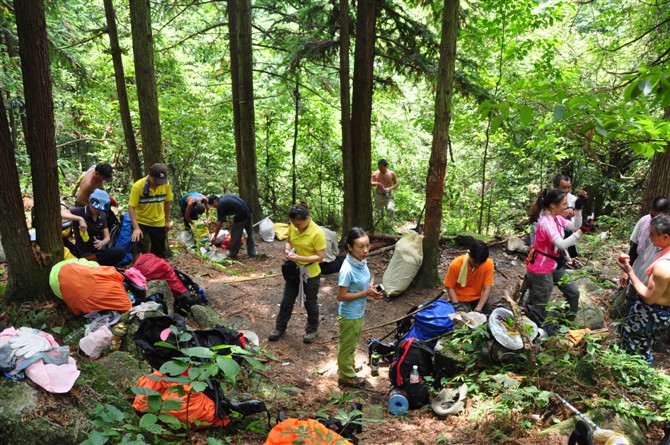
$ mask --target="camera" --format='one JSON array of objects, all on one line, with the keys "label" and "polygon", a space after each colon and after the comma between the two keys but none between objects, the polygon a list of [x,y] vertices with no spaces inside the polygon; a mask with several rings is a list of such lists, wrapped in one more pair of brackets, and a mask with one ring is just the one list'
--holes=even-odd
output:
[{"label": "camera", "polygon": [[375,288],[376,291],[380,292],[384,292],[385,288],[383,285],[384,284],[379,283],[381,284],[378,284]]}]

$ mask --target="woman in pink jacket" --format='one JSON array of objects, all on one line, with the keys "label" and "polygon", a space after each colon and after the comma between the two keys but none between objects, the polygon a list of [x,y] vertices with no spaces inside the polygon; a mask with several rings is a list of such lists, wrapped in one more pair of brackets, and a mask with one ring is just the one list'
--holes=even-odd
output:
[{"label": "woman in pink jacket", "polygon": [[[531,211],[531,221],[537,220],[537,228],[533,248],[529,256],[526,279],[530,288],[529,292],[530,302],[538,315],[543,319],[547,317],[547,307],[555,282],[559,285],[569,305],[568,319],[573,320],[578,309],[579,297],[579,291],[577,287],[571,280],[565,269],[566,257],[565,249],[576,244],[582,233],[581,229],[582,215],[581,207],[575,210],[575,219],[571,222],[562,216],[567,208],[567,194],[559,189],[543,190]],[[574,232],[569,237],[565,238],[565,228]]]}]

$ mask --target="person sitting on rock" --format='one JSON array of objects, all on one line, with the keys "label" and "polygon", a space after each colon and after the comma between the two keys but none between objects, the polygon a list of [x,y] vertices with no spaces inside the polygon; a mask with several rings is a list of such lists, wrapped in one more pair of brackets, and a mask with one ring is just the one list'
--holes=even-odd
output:
[{"label": "person sitting on rock", "polygon": [[84,258],[95,261],[100,265],[113,266],[117,265],[127,253],[123,248],[109,247],[111,239],[106,214],[110,207],[110,198],[104,190],[96,189],[89,195],[87,206],[61,210],[61,218],[73,221],[72,229],[76,243],[67,245],[73,255],[79,258]]},{"label": "person sitting on rock", "polygon": [[489,257],[489,247],[481,241],[475,241],[470,248],[468,253],[455,258],[450,264],[443,283],[447,289],[448,299],[457,311],[467,312],[475,311],[489,314],[492,309],[488,302],[494,282],[494,263]]}]

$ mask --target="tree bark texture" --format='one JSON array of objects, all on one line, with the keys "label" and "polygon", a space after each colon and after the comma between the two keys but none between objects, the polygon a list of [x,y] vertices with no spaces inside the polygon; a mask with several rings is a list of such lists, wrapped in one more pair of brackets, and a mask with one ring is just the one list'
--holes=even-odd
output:
[{"label": "tree bark texture", "polygon": [[[48,279],[51,266],[62,259],[63,253],[60,213],[57,158],[55,143],[55,130],[48,44],[44,7],[44,1],[16,1],[15,10],[26,108],[27,132],[25,136],[27,149],[30,156],[35,218],[33,225],[36,230],[37,244],[32,248],[25,227],[19,227],[9,219],[16,218],[19,224],[24,225],[23,210],[16,214],[16,204],[3,199],[3,209],[6,205],[11,216],[3,220],[3,224],[9,224],[8,236],[3,236],[4,241],[14,244],[15,249],[6,249],[15,257],[12,281],[17,291],[11,295],[19,299],[30,299],[51,295]],[[3,184],[3,198],[17,199],[18,174],[3,171],[3,177],[8,173],[6,193]],[[13,151],[3,155],[3,170],[16,168]],[[8,135],[8,125],[3,103],[2,112],[2,133]],[[10,142],[3,136],[3,152],[11,149],[9,145],[5,148],[5,142]],[[19,195],[17,202],[23,203]]]},{"label": "tree bark texture", "polygon": [[130,114],[128,96],[125,81],[121,50],[119,43],[115,11],[113,5],[113,0],[103,0],[104,5],[109,39],[112,56],[117,93],[119,104],[120,115],[123,128],[125,141],[129,159],[133,179],[137,180],[144,176],[135,137]]},{"label": "tree bark texture", "polygon": [[140,115],[140,123],[142,143],[142,151],[146,170],[155,163],[163,163],[162,142],[154,62],[153,35],[152,37],[150,4],[148,0],[130,0],[130,13],[135,71]]},{"label": "tree bark texture", "polygon": [[356,215],[356,224],[367,230],[371,230],[373,225],[371,191],[370,181],[371,173],[371,116],[372,104],[376,9],[376,0],[359,0],[358,5],[356,24],[356,43],[354,57],[353,95],[351,115],[351,126],[353,178],[351,199],[355,199],[354,203],[348,202],[345,193],[345,206]]},{"label": "tree bark texture", "polygon": [[[649,213],[651,201],[657,196],[670,196],[670,143],[666,145],[665,153],[656,152],[652,158],[651,163],[651,167],[646,180],[642,205],[640,213],[640,217]],[[665,109],[664,118],[666,121],[670,116],[670,107]]]},{"label": "tree bark texture", "polygon": [[236,57],[236,63],[231,63],[231,76],[236,77],[233,81],[233,88],[238,94],[233,93],[234,108],[238,109],[235,126],[239,133],[236,137],[237,172],[239,195],[245,200],[252,210],[256,219],[263,217],[261,207],[260,209],[257,179],[255,131],[255,115],[253,91],[252,23],[251,0],[228,0],[229,22],[237,22],[229,25],[231,42],[235,39],[235,44],[231,44],[231,60]]},{"label": "tree bark texture", "polygon": [[355,219],[356,211],[354,195],[354,163],[352,147],[351,124],[351,106],[349,52],[350,52],[349,9],[349,0],[340,0],[339,5],[340,43],[340,65],[339,69],[342,139],[343,181],[343,197],[344,195],[342,238],[344,239],[349,231],[356,223]]},{"label": "tree bark texture", "polygon": [[437,269],[439,258],[439,246],[444,188],[444,181],[446,170],[448,152],[449,128],[451,117],[451,105],[453,94],[453,86],[458,28],[459,0],[445,0],[442,24],[442,31],[440,51],[432,147],[426,184],[426,211],[423,246],[423,261],[417,277],[417,287],[422,288],[435,286],[440,282]]}]

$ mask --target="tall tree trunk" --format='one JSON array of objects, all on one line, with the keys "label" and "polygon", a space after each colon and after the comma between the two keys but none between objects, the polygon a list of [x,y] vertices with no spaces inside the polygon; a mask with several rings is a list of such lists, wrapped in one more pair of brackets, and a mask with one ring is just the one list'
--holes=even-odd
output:
[{"label": "tall tree trunk", "polygon": [[[255,117],[253,89],[252,25],[251,18],[251,0],[228,0],[229,22],[235,21],[235,33],[231,32],[230,40],[236,39],[235,49],[231,43],[231,59],[234,48],[237,59],[234,70],[231,62],[231,75],[237,77],[237,98],[233,95],[233,100],[237,102],[239,126],[239,139],[236,135],[237,171],[239,194],[249,205],[257,219],[262,217],[262,212],[259,201],[257,177],[255,130]],[[232,87],[235,88],[235,80]]]},{"label": "tall tree trunk", "polygon": [[[15,9],[26,109],[27,132],[25,138],[30,159],[33,184],[34,209],[37,246],[31,247],[24,223],[23,210],[16,208],[17,203],[22,203],[13,152],[8,139],[9,132],[3,103],[2,110],[1,127],[3,150],[3,201],[0,207],[10,215],[2,223],[8,226],[2,233],[3,242],[14,246],[6,249],[14,256],[13,260],[10,296],[24,300],[51,295],[48,279],[51,266],[62,259],[63,251],[60,214],[57,159],[55,143],[55,131],[48,45],[44,7],[44,1],[20,1],[15,3]],[[15,204],[8,201],[16,198]]]},{"label": "tall tree trunk", "polygon": [[134,60],[140,116],[140,123],[142,143],[142,151],[146,170],[155,163],[163,163],[161,128],[159,114],[155,73],[153,39],[151,25],[151,14],[149,0],[130,0],[130,13]]},{"label": "tall tree trunk", "polygon": [[[657,196],[670,196],[670,143],[668,143],[664,152],[656,152],[652,158],[651,163],[651,167],[646,180],[640,216],[645,215],[649,213],[651,201]],[[667,107],[664,112],[664,119],[667,120],[670,118],[670,107]]]},{"label": "tall tree trunk", "polygon": [[235,146],[236,150],[236,161],[242,158],[241,152],[242,148],[240,122],[241,120],[240,113],[240,100],[238,48],[238,24],[236,18],[238,15],[238,4],[237,0],[228,0],[227,5],[230,54],[231,83],[233,118]]},{"label": "tall tree trunk", "polygon": [[343,197],[344,195],[342,238],[344,239],[349,231],[356,223],[354,219],[356,214],[356,203],[354,195],[354,166],[351,131],[350,82],[349,52],[350,48],[349,11],[349,0],[340,0],[339,4],[340,44],[340,65],[339,69],[342,139],[343,181]]},{"label": "tall tree trunk", "polygon": [[299,134],[299,123],[300,101],[301,97],[299,89],[300,85],[299,81],[300,77],[300,68],[298,64],[295,75],[294,100],[294,129],[292,151],[292,162],[291,166],[292,186],[292,204],[297,204],[297,167],[296,163],[298,138]]},{"label": "tall tree trunk", "polygon": [[448,152],[449,128],[451,117],[451,105],[453,94],[453,84],[455,68],[456,46],[458,31],[458,22],[459,0],[445,0],[443,14],[440,53],[432,147],[426,186],[426,211],[423,246],[423,262],[419,271],[417,281],[417,288],[423,288],[435,286],[440,282],[437,269],[439,258],[439,239],[440,235],[445,176]]},{"label": "tall tree trunk", "polygon": [[143,176],[143,172],[134,133],[130,114],[129,105],[124,73],[121,50],[119,43],[116,21],[115,11],[113,5],[113,0],[103,0],[104,4],[107,26],[114,68],[114,72],[120,113],[129,160],[133,179],[138,180]]},{"label": "tall tree trunk", "polygon": [[349,205],[349,211],[354,211],[357,224],[367,230],[373,229],[370,179],[371,175],[371,115],[372,105],[376,7],[376,0],[359,0],[358,5],[356,24],[356,44],[354,58],[353,98],[352,102],[351,125],[353,175],[353,190],[352,197],[355,201],[353,205],[345,202],[345,206]]}]

